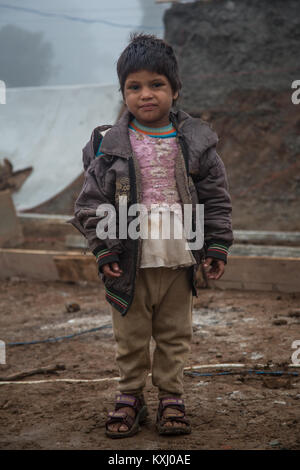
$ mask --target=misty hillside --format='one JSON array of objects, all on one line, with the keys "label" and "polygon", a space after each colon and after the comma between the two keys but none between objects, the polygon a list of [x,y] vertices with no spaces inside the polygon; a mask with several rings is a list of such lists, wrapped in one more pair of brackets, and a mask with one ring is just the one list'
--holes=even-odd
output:
[{"label": "misty hillside", "polygon": [[236,1],[212,0],[208,2],[198,2],[172,5],[165,13],[165,38],[175,49],[179,62],[183,85],[180,106],[193,115],[211,122],[220,139],[218,150],[226,166],[233,205],[233,221],[235,229],[280,230],[300,230],[300,106],[292,103],[292,82],[300,77],[299,53],[300,49],[300,4],[298,0],[240,0]]}]

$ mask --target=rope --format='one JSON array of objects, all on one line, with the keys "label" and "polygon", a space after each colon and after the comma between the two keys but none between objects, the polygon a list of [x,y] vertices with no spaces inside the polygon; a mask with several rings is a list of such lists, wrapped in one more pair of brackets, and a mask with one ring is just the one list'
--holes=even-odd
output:
[{"label": "rope", "polygon": [[[209,365],[202,365],[184,368],[184,374],[188,375],[203,376],[218,376],[223,375],[246,374],[251,374],[268,375],[272,375],[275,377],[279,377],[283,375],[299,376],[298,372],[278,371],[265,371],[253,369],[245,370],[233,371],[229,371],[210,373],[200,373],[194,370],[198,368],[200,369],[205,368],[220,368],[239,367],[243,367],[243,364],[211,364]],[[90,383],[110,381],[118,381],[121,377],[111,377],[113,378],[105,377],[107,378],[91,379],[72,379],[68,378],[64,379],[54,379],[31,381],[0,381],[0,385],[15,384],[31,384],[52,383],[56,382],[77,383]],[[299,365],[290,364],[289,367],[298,367]],[[153,374],[149,373],[148,375],[149,377]]]},{"label": "rope", "polygon": [[33,384],[50,383],[57,382],[78,383],[97,382],[114,381],[119,380],[119,377],[115,377],[111,378],[91,379],[73,379],[69,378],[63,379],[55,379],[28,381],[0,381],[0,385],[13,384]]},{"label": "rope", "polygon": [[296,376],[300,375],[296,372],[280,371],[267,371],[257,370],[249,369],[251,370],[230,371],[221,372],[209,373],[200,373],[196,371],[185,371],[184,374],[194,376],[214,376],[227,375],[246,374],[250,374],[269,375],[278,376],[287,375]]}]

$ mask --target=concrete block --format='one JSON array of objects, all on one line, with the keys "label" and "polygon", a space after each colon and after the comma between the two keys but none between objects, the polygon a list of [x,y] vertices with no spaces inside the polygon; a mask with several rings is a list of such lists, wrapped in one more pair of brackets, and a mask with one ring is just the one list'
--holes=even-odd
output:
[{"label": "concrete block", "polygon": [[38,233],[40,237],[55,237],[62,238],[68,234],[72,235],[76,230],[73,226],[66,222],[72,217],[65,215],[39,214],[27,213],[18,213],[18,218],[22,227],[23,233],[25,237],[27,236],[31,237],[33,234]]},{"label": "concrete block", "polygon": [[249,244],[245,245],[236,243],[230,250],[230,255],[235,256],[263,257],[288,258],[300,258],[300,247],[298,246],[296,247],[272,245],[257,245]]},{"label": "concrete block", "polygon": [[223,280],[223,278],[219,279],[221,280],[215,281],[209,281],[209,287],[211,288],[224,290],[229,289],[234,289],[243,290],[243,283],[235,281],[227,280]]},{"label": "concrete block", "polygon": [[[224,279],[229,279],[244,282],[249,282],[257,281],[259,282],[282,283],[290,282],[291,279],[299,277],[300,258],[286,258],[266,257],[260,256],[256,257],[238,256],[231,256],[229,259],[224,276]],[[300,286],[300,277],[299,279],[299,288]]]},{"label": "concrete block", "polygon": [[88,243],[86,238],[82,235],[67,235],[65,238],[65,244],[67,247],[74,248],[79,248],[88,249]]},{"label": "concrete block", "polygon": [[248,256],[230,256],[228,260],[223,277],[218,281],[209,281],[209,287],[220,288],[231,285],[233,289],[235,284],[239,288],[247,290],[260,290],[286,292],[300,292],[300,258],[286,258],[266,257],[260,256],[256,257]]},{"label": "concrete block", "polygon": [[232,248],[239,242],[256,243],[264,243],[264,245],[269,244],[271,245],[275,243],[278,244],[296,243],[299,247],[300,243],[300,232],[291,232],[261,231],[239,230],[234,230],[234,236],[235,242]]},{"label": "concrete block", "polygon": [[9,190],[0,191],[0,247],[14,247],[18,246],[23,243],[24,239],[23,237],[22,228],[17,216],[13,201]]},{"label": "concrete block", "polygon": [[60,280],[58,274],[53,258],[54,253],[58,254],[60,252],[50,252],[38,250],[5,249],[0,249],[0,279],[4,279],[15,276],[46,281]]}]

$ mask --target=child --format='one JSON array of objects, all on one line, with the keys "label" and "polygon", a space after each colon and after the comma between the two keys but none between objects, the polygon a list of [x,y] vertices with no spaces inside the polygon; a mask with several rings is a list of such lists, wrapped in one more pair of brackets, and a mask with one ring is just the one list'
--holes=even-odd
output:
[{"label": "child", "polygon": [[[191,425],[185,414],[183,395],[183,370],[190,347],[192,335],[192,298],[196,295],[195,274],[203,261],[210,279],[219,279],[223,274],[229,248],[233,241],[231,225],[231,203],[225,169],[222,161],[216,152],[217,136],[206,123],[172,107],[177,100],[181,86],[176,59],[172,48],[162,40],[150,35],[134,35],[118,60],[117,71],[126,110],[115,125],[96,127],[90,141],[83,150],[85,181],[81,192],[75,204],[75,217],[71,223],[85,235],[98,263],[99,274],[105,284],[106,298],[111,307],[113,330],[117,348],[116,360],[120,371],[119,393],[116,397],[115,411],[109,413],[106,429],[107,437],[118,438],[133,436],[139,429],[139,423],[144,421],[148,413],[143,394],[143,390],[151,364],[149,349],[151,337],[155,340],[152,369],[152,382],[158,389],[158,406],[156,424],[159,434],[182,434],[191,432]],[[117,214],[124,201],[130,206],[140,202],[148,209],[141,221],[142,230],[153,226],[160,230],[164,215],[169,214],[176,227],[183,222],[180,213],[184,203],[193,207],[193,226],[195,226],[195,206],[204,203],[204,246],[200,249],[186,249],[186,239],[171,236],[169,240],[118,236],[98,239],[97,225],[104,217],[96,209],[103,204],[113,205]],[[160,208],[162,215],[157,219],[150,210],[153,203]],[[134,217],[128,215],[128,226]],[[117,223],[121,223],[118,214]]]}]

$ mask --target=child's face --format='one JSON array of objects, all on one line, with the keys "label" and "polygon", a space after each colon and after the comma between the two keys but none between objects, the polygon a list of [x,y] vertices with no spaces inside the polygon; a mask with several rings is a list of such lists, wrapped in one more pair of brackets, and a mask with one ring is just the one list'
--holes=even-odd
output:
[{"label": "child's face", "polygon": [[124,100],[129,110],[135,117],[140,124],[151,127],[162,127],[169,124],[169,113],[174,99],[178,98],[178,92],[174,93],[168,79],[165,75],[159,75],[158,73],[145,70],[140,71],[129,74],[125,82],[124,89]]}]

